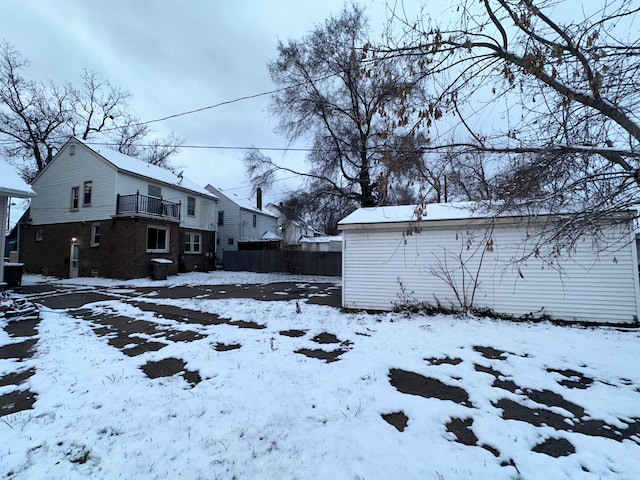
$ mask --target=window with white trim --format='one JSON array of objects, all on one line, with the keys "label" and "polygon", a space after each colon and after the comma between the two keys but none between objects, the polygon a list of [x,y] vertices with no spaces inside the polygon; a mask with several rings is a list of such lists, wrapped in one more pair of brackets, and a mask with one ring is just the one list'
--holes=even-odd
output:
[{"label": "window with white trim", "polygon": [[91,205],[92,195],[92,181],[86,181],[85,183],[84,181],[83,200],[83,206],[89,206]]},{"label": "window with white trim", "polygon": [[194,197],[187,197],[187,215],[190,216],[195,216],[196,200]]},{"label": "window with white trim", "polygon": [[96,247],[100,245],[100,223],[95,223],[91,225],[91,229],[90,246],[92,247]]},{"label": "window with white trim", "polygon": [[149,253],[169,253],[169,228],[165,227],[147,226],[147,234],[146,251]]},{"label": "window with white trim", "polygon": [[71,198],[70,209],[73,210],[77,210],[79,207],[79,196],[80,188],[79,186],[75,186],[71,188]]},{"label": "window with white trim", "polygon": [[201,234],[193,232],[186,232],[184,238],[184,253],[189,254],[200,254],[202,250],[201,243]]}]

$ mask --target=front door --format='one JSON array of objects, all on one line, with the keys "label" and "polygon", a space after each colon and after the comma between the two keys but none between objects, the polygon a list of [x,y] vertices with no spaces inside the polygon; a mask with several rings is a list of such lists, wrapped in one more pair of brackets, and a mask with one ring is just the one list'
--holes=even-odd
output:
[{"label": "front door", "polygon": [[79,265],[79,243],[71,243],[70,260],[70,265],[69,278],[73,278],[78,277]]}]

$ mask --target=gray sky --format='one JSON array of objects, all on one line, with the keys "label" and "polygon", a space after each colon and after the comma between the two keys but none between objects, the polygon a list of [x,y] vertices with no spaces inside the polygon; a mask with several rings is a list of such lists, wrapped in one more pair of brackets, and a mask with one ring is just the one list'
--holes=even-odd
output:
[{"label": "gray sky", "polygon": [[[193,0],[111,0],[107,2],[92,0],[2,0],[0,19],[0,38],[11,42],[31,63],[25,74],[28,78],[53,81],[58,84],[77,81],[83,68],[94,71],[114,84],[132,93],[131,114],[147,121],[269,91],[274,88],[266,70],[266,62],[275,59],[277,40],[300,39],[317,24],[343,8],[343,0]],[[267,96],[239,102],[154,124],[152,128],[160,136],[166,136],[172,131],[188,145],[245,147],[285,147],[287,141],[273,132],[276,122],[266,114]],[[239,194],[248,195],[241,150],[184,149],[172,162],[184,168],[186,176],[204,185],[208,183],[227,189],[236,189]],[[382,25],[386,19],[386,0],[361,0],[369,15],[372,26]],[[275,160],[298,166],[304,161],[304,153],[267,152]],[[266,195],[269,201],[278,200],[278,191]]]}]

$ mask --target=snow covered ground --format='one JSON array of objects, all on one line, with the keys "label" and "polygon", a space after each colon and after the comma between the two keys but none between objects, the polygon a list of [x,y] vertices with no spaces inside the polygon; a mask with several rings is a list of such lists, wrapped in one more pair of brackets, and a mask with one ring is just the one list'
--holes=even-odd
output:
[{"label": "snow covered ground", "polygon": [[[173,276],[165,281],[136,280],[127,282],[84,278],[59,282],[67,287],[89,286],[97,291],[110,292],[118,298],[86,305],[85,312],[43,309],[34,355],[26,360],[0,359],[0,377],[34,368],[36,373],[18,387],[0,383],[0,397],[20,387],[38,395],[33,409],[0,416],[0,477],[14,479],[254,479],[583,479],[637,479],[640,471],[640,331],[611,328],[586,328],[421,315],[346,313],[332,307],[300,302],[300,314],[294,300],[264,301],[247,299],[167,298],[135,292],[135,288],[185,285],[292,282],[302,285],[335,279],[222,272]],[[114,330],[105,331],[105,325],[126,318],[154,328],[134,336],[167,345],[132,356],[114,344]],[[143,305],[178,307],[226,320],[218,322],[181,321],[157,315]],[[142,369],[167,359],[184,361],[183,374],[152,378]],[[6,320],[0,320],[0,348],[25,339],[8,336]],[[396,428],[381,416],[395,413],[408,419],[405,429]],[[320,350],[337,355],[337,361],[326,361],[312,356]],[[52,280],[26,276],[24,284]],[[561,453],[557,458],[547,453],[555,445]]]}]

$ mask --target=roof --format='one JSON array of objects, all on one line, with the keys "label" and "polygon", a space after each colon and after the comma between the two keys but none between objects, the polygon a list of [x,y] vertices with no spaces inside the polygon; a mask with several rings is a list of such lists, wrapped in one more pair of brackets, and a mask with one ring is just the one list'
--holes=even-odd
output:
[{"label": "roof", "polygon": [[[501,204],[486,202],[455,202],[451,203],[436,203],[424,205],[417,204],[407,205],[361,208],[346,217],[337,224],[341,226],[363,224],[380,224],[403,223],[420,221],[425,222],[451,220],[461,220],[542,216],[558,214],[578,214],[584,211],[578,207],[572,209],[564,207],[559,211],[552,211],[543,207],[535,208],[524,203],[520,206],[513,206],[501,211],[497,208]],[[635,209],[620,210],[620,213],[632,212],[634,216],[638,214]]]},{"label": "roof", "polygon": [[213,186],[209,184],[205,188],[210,192],[214,193],[215,195],[222,196],[234,203],[242,209],[265,215],[274,218],[278,218],[278,216],[265,209],[261,210],[256,207],[252,200],[245,198],[241,198],[235,193],[230,192],[226,192],[220,188]]},{"label": "roof", "polygon": [[175,173],[169,169],[154,165],[107,148],[101,148],[96,150],[92,150],[114,165],[118,170],[146,177],[156,181],[178,187],[211,197],[215,197],[215,195],[186,177]]},{"label": "roof", "polygon": [[341,242],[342,240],[342,236],[338,235],[339,236],[327,236],[309,237],[305,237],[300,239],[300,243],[326,243],[334,241]]},{"label": "roof", "polygon": [[458,202],[460,203],[430,204],[424,206],[415,204],[411,205],[389,206],[360,208],[340,221],[338,225],[366,224],[377,223],[398,223],[422,220],[434,221],[439,220],[452,220],[474,218],[483,218],[492,216],[486,212],[480,209],[478,204],[474,202]]},{"label": "roof", "polygon": [[0,195],[21,198],[26,198],[35,196],[36,194],[32,189],[18,174],[14,168],[3,159],[0,159]]}]

